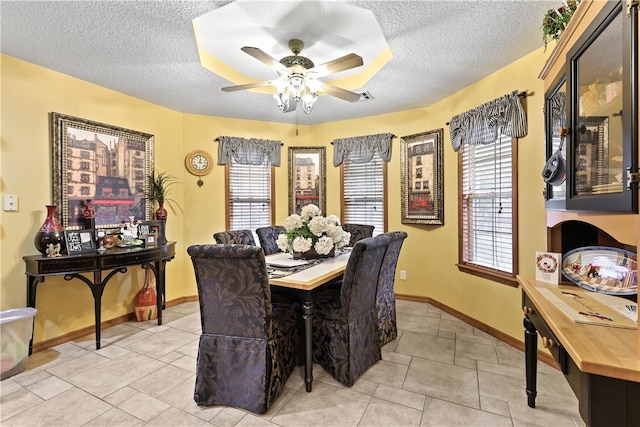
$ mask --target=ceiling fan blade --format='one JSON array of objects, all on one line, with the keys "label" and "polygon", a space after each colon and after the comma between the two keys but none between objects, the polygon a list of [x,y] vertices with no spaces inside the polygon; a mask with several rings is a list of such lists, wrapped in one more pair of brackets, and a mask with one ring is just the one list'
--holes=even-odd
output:
[{"label": "ceiling fan blade", "polygon": [[222,87],[222,91],[229,92],[249,89],[268,86],[272,84],[272,81],[260,81],[262,82],[257,82],[245,84],[226,87]]},{"label": "ceiling fan blade", "polygon": [[317,66],[307,71],[312,72],[316,78],[336,73],[358,67],[363,65],[363,59],[357,54],[352,53]]},{"label": "ceiling fan blade", "polygon": [[352,102],[358,101],[361,97],[361,93],[354,92],[335,86],[323,82],[322,87],[319,91],[327,94],[347,101]]},{"label": "ceiling fan blade", "polygon": [[267,65],[279,71],[287,71],[287,67],[286,67],[278,61],[260,49],[255,47],[246,46],[241,48],[242,51],[248,54],[262,62]]}]

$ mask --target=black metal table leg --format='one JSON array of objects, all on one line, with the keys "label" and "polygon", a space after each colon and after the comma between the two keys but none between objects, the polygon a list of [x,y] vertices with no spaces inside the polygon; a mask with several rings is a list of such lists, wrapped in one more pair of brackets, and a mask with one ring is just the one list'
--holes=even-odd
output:
[{"label": "black metal table leg", "polygon": [[523,323],[525,330],[525,335],[524,339],[525,343],[525,358],[526,380],[526,384],[527,402],[529,407],[535,408],[535,401],[537,393],[536,388],[537,366],[537,331],[532,321],[525,315]]},{"label": "black metal table leg", "polygon": [[303,302],[303,318],[305,333],[304,332],[305,342],[305,387],[307,392],[312,392],[313,372],[313,346],[312,342],[313,338],[313,302],[310,298]]}]

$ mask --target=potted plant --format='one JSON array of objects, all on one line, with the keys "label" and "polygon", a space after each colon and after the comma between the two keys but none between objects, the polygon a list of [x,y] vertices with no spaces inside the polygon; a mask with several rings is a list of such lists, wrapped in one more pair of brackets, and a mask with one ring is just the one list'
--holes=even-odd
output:
[{"label": "potted plant", "polygon": [[559,5],[554,8],[547,11],[543,19],[542,30],[543,28],[543,38],[545,49],[546,49],[549,39],[558,41],[564,31],[577,7],[581,0],[563,0]]},{"label": "potted plant", "polygon": [[159,207],[155,212],[155,219],[160,220],[165,220],[167,217],[167,211],[164,207],[165,201],[175,214],[174,203],[182,213],[183,211],[177,202],[169,197],[171,186],[177,183],[176,178],[172,175],[166,172],[160,172],[152,171],[152,173],[147,176],[148,190],[145,199],[153,204],[157,202]]}]

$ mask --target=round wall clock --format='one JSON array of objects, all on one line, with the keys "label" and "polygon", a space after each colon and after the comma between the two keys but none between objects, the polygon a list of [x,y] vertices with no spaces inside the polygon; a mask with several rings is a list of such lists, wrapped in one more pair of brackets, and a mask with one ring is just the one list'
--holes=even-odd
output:
[{"label": "round wall clock", "polygon": [[[201,150],[195,150],[189,153],[188,153],[185,159],[185,165],[187,170],[192,174],[199,177],[206,175],[210,172],[213,166],[213,160],[210,154],[205,151]],[[202,179],[198,180],[198,185],[200,186],[203,184]]]}]

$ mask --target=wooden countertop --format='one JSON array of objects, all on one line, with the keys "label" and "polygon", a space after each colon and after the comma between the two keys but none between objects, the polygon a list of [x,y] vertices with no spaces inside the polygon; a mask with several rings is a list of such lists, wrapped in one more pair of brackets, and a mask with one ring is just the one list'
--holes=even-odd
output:
[{"label": "wooden countertop", "polygon": [[[640,356],[638,352],[638,330],[577,323],[572,320],[555,305],[539,292],[536,288],[555,288],[555,285],[537,281],[531,278],[518,276],[518,281],[523,290],[534,303],[536,308],[551,330],[581,371],[594,374],[626,380],[640,382]],[[565,288],[575,293],[590,292],[575,285],[558,285],[561,290]]]}]

